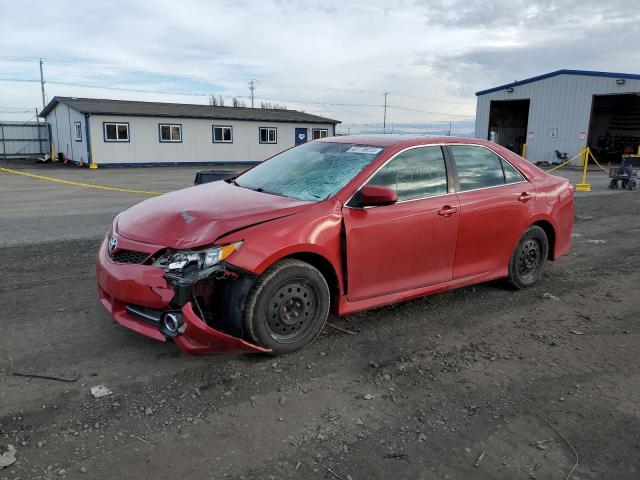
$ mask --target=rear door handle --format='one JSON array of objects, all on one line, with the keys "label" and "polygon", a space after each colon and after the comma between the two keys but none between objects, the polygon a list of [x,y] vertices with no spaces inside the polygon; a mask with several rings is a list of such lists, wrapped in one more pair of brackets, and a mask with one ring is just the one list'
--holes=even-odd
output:
[{"label": "rear door handle", "polygon": [[439,216],[449,217],[455,213],[456,213],[458,209],[456,207],[452,207],[447,205],[448,206],[445,206],[437,212]]},{"label": "rear door handle", "polygon": [[534,198],[534,195],[526,192],[524,192],[520,194],[518,198],[518,201],[523,202],[525,202],[529,200]]}]

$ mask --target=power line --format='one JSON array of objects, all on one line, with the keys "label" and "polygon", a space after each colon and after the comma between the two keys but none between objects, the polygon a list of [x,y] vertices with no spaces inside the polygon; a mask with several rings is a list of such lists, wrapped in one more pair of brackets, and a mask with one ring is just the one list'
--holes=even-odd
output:
[{"label": "power line", "polygon": [[388,105],[389,108],[393,108],[403,110],[436,115],[441,115],[450,117],[463,118],[475,118],[475,116],[468,115],[454,114],[441,112],[437,112],[412,108],[408,107],[404,107],[393,105]]},{"label": "power line", "polygon": [[[52,85],[69,86],[81,88],[85,88],[100,89],[116,91],[123,91],[135,93],[146,93],[166,95],[176,95],[198,97],[208,97],[209,93],[199,92],[173,92],[122,87],[105,86],[68,82],[47,81],[46,83]],[[337,102],[324,102],[295,99],[285,99],[277,98],[259,97],[260,99],[273,102],[292,103],[307,105],[334,106],[344,107],[375,108],[385,107],[384,104],[349,103]],[[390,108],[434,115],[459,118],[474,118],[474,116],[424,110],[387,104],[386,108]],[[0,82],[36,83],[40,83],[40,80],[32,79],[0,78]],[[251,96],[235,96],[239,98],[251,99]],[[222,95],[226,98],[232,98],[232,95]]]},{"label": "power line", "polygon": [[[217,82],[244,83],[244,80],[236,76],[220,76],[220,77],[172,72],[166,72],[154,70],[115,65],[111,65],[92,63],[71,62],[44,58],[9,56],[0,56],[0,61],[36,62],[41,60],[45,60],[50,64],[65,67],[79,68],[91,70],[102,70],[132,74],[141,74],[186,79],[199,81],[205,83],[216,84]],[[378,95],[378,92],[365,89],[347,88],[339,88],[323,85],[318,85],[300,84],[285,82],[274,82],[276,83],[263,82],[266,86],[270,85],[276,87],[281,86],[306,90],[323,91],[340,93],[359,94]],[[462,101],[458,102],[432,97],[427,97],[404,93],[394,91],[394,95],[403,97],[412,98],[429,101],[436,101],[446,103],[466,103]]]},{"label": "power line", "polygon": [[[198,97],[208,97],[209,94],[202,92],[172,92],[164,91],[107,86],[94,85],[69,82],[48,81],[47,83],[51,85],[70,86],[82,88],[103,89],[107,90],[122,91],[137,93],[147,93],[167,95],[178,95]],[[341,106],[358,107],[381,107],[383,104],[369,104],[339,103],[310,101],[295,99],[284,99],[264,97],[258,97],[259,99],[273,102],[296,103],[306,105]],[[0,78],[0,82],[16,82],[39,83],[39,80],[31,79]],[[251,99],[249,96],[234,96],[237,98]],[[222,95],[226,98],[233,98],[233,95]]]}]

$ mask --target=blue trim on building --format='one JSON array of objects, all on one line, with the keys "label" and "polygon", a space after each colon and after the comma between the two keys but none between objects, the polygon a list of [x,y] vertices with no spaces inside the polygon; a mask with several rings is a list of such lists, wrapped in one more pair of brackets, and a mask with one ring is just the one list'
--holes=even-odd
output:
[{"label": "blue trim on building", "polygon": [[91,145],[90,126],[89,114],[85,114],[85,123],[87,150],[87,163],[90,164],[93,162],[92,157]]},{"label": "blue trim on building", "polygon": [[640,74],[617,73],[613,72],[604,72],[594,71],[578,70],[562,69],[556,71],[507,84],[476,92],[476,96],[480,96],[505,89],[527,84],[553,77],[561,75],[571,75],[586,76],[601,77],[621,79],[629,79],[640,80]]},{"label": "blue trim on building", "polygon": [[[182,143],[183,141],[183,131],[182,124],[172,123],[159,123],[158,126],[158,135],[159,143]],[[162,126],[170,126],[168,127],[176,126],[180,127],[180,140],[164,140],[162,139],[161,130]],[[170,137],[171,135],[171,128],[170,130]]]},{"label": "blue trim on building", "polygon": [[49,154],[51,151],[51,144],[55,142],[53,142],[52,133],[52,127],[50,123],[48,121],[47,123],[47,127],[49,143],[48,148]]},{"label": "blue trim on building", "polygon": [[[233,126],[231,125],[212,125],[212,143],[232,144],[233,142]],[[215,138],[215,128],[228,128],[230,129],[231,137],[231,141],[226,141],[224,140],[220,141],[216,141]],[[224,130],[223,132],[223,139],[224,137]]]},{"label": "blue trim on building", "polygon": [[[259,144],[277,144],[278,142],[278,134],[277,127],[258,126],[258,130]],[[264,129],[272,129],[276,131],[276,138],[275,142],[267,141],[266,142],[261,141],[261,130]],[[268,140],[268,131],[267,133],[267,140]]]},{"label": "blue trim on building", "polygon": [[[131,130],[129,122],[119,122],[107,121],[103,121],[103,139],[105,143],[130,143],[131,139]],[[128,136],[127,140],[108,140],[106,137],[106,124],[121,125],[127,124],[127,130]]]}]

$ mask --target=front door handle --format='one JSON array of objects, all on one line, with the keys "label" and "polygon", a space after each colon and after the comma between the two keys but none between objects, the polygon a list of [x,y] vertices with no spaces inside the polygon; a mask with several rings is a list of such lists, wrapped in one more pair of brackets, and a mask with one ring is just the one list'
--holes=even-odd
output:
[{"label": "front door handle", "polygon": [[520,194],[518,198],[518,201],[523,202],[525,202],[529,200],[534,198],[534,195],[526,192],[524,192]]},{"label": "front door handle", "polygon": [[443,216],[447,218],[456,213],[458,209],[456,207],[452,207],[448,205],[447,205],[442,208],[443,209],[438,210],[438,215]]}]

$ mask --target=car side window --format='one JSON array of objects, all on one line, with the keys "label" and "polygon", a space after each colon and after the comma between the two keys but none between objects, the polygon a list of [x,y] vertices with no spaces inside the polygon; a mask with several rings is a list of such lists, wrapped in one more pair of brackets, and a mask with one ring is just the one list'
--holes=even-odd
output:
[{"label": "car side window", "polygon": [[377,172],[367,184],[391,188],[396,191],[399,201],[413,200],[448,193],[446,167],[442,149],[438,146],[415,148],[402,152]]},{"label": "car side window", "polygon": [[457,145],[453,145],[449,147],[454,156],[457,169],[459,182],[461,191],[465,191],[501,185],[505,185],[505,175],[503,171],[502,162],[500,157],[488,149],[480,146]]},{"label": "car side window", "polygon": [[507,162],[501,159],[502,167],[504,172],[505,180],[507,184],[520,182],[525,181],[525,178],[513,167]]}]

